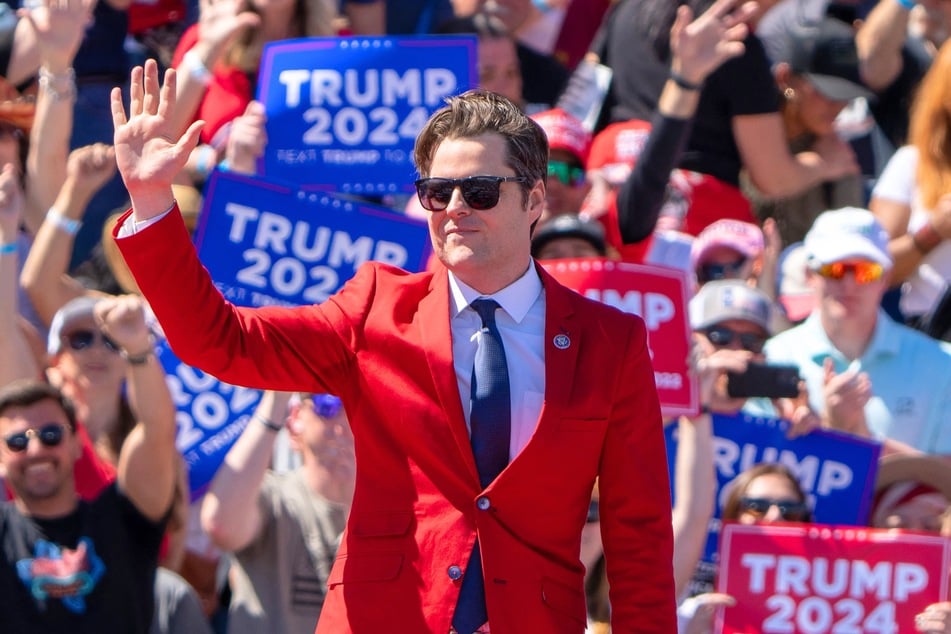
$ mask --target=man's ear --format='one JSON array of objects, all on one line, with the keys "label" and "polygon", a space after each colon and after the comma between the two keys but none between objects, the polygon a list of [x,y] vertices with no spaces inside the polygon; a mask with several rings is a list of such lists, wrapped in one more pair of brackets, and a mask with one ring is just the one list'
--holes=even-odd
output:
[{"label": "man's ear", "polygon": [[541,217],[544,207],[547,191],[544,181],[540,179],[533,187],[529,193],[528,200],[528,212],[530,216],[530,222],[534,223]]}]

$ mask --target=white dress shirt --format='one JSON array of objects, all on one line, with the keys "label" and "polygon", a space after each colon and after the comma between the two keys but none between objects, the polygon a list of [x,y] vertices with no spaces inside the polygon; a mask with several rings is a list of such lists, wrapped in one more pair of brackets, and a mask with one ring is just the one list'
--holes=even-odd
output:
[{"label": "white dress shirt", "polygon": [[496,321],[504,346],[510,384],[511,404],[511,430],[509,456],[510,462],[523,449],[535,431],[543,403],[545,387],[544,340],[546,302],[542,284],[533,262],[524,275],[505,288],[491,295],[482,295],[449,273],[450,293],[450,320],[454,366],[462,404],[468,426],[471,407],[471,378],[478,340],[482,333],[481,317],[468,305],[474,300],[483,297],[495,300],[503,309],[496,312]]}]

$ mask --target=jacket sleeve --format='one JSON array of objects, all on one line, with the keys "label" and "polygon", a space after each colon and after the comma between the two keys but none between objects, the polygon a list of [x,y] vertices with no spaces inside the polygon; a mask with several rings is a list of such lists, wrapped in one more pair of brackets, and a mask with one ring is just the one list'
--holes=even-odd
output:
[{"label": "jacket sleeve", "polygon": [[616,634],[639,632],[676,633],[675,595],[672,565],[673,545],[669,480],[661,415],[647,343],[646,327],[638,317],[626,347],[621,370],[615,379],[615,396],[600,466],[599,485],[602,538],[612,606],[612,631]]}]

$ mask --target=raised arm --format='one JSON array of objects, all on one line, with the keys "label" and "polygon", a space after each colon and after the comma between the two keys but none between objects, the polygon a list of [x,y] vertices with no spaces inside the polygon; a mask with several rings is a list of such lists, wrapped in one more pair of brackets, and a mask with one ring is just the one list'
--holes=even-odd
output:
[{"label": "raised arm", "polygon": [[224,462],[216,474],[204,499],[201,509],[201,525],[218,547],[226,551],[233,552],[243,549],[259,534],[262,526],[262,516],[258,500],[264,476],[270,462],[277,432],[268,425],[278,428],[284,425],[290,393],[267,391],[263,396],[245,430],[226,455]]},{"label": "raised arm", "polygon": [[910,10],[897,0],[880,0],[871,11],[856,33],[856,46],[860,64],[860,72],[862,80],[872,91],[880,91],[888,87],[901,72],[903,63],[901,51],[907,37]]},{"label": "raised arm", "polygon": [[177,477],[175,437],[176,429],[176,410],[166,383],[164,370],[154,354],[152,336],[145,320],[144,302],[139,296],[127,295],[101,301],[96,307],[96,318],[104,332],[119,345],[128,364],[126,378],[131,407],[137,421],[122,447],[119,457],[117,480],[119,487],[144,516],[154,521],[163,518],[170,509]]},{"label": "raised arm", "polygon": [[725,61],[742,54],[748,30],[745,22],[757,8],[755,2],[747,2],[735,9],[739,0],[719,0],[694,21],[692,11],[686,6],[681,6],[671,30],[671,77],[665,84],[659,100],[650,135],[636,166],[618,193],[617,205],[622,237],[625,243],[639,242],[647,237],[653,230],[663,203],[670,172],[676,166],[689,137],[689,123],[697,109],[702,85],[706,78]]},{"label": "raised arm", "polygon": [[0,171],[0,360],[0,385],[4,385],[16,379],[27,378],[37,379],[40,375],[35,359],[20,328],[20,319],[17,306],[17,294],[18,236],[23,204],[23,197],[15,167],[11,164],[6,164]]},{"label": "raised arm", "polygon": [[40,89],[37,95],[36,112],[30,138],[30,145],[26,167],[26,186],[27,204],[25,224],[34,236],[65,180],[69,141],[73,125],[73,111],[76,95],[75,79],[72,64],[90,19],[93,0],[65,0],[61,2],[46,1],[44,6],[31,10],[21,11],[22,20],[30,25],[34,36],[40,65]]},{"label": "raised arm", "polygon": [[24,265],[20,280],[38,314],[45,324],[49,324],[57,310],[71,300],[84,293],[84,288],[67,273],[75,237],[87,206],[92,197],[115,174],[115,156],[113,148],[101,143],[76,149],[69,156],[66,179],[36,234],[36,238]]}]

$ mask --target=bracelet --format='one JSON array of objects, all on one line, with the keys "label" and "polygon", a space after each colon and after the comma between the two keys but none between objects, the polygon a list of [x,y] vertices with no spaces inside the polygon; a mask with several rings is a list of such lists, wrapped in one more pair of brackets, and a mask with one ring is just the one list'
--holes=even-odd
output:
[{"label": "bracelet", "polygon": [[203,85],[207,86],[212,81],[212,73],[194,50],[189,50],[183,55],[182,63],[189,76]]},{"label": "bracelet", "polygon": [[257,413],[256,413],[251,417],[256,420],[263,425],[268,429],[275,432],[280,432],[284,427],[271,421],[265,417]]},{"label": "bracelet", "polygon": [[10,242],[12,243],[0,244],[0,256],[14,254],[18,252],[18,246],[17,242]]},{"label": "bracelet", "polygon": [[52,206],[46,214],[46,220],[50,221],[54,226],[62,230],[70,236],[75,236],[78,232],[82,225],[82,221],[68,218]]},{"label": "bracelet", "polygon": [[676,85],[682,89],[688,91],[698,91],[702,89],[703,84],[690,82],[677,72],[671,70],[669,76],[670,80]]},{"label": "bracelet", "polygon": [[926,222],[925,224],[911,235],[915,249],[922,255],[926,255],[942,242],[942,237],[939,235],[930,222]]},{"label": "bracelet", "polygon": [[146,364],[154,355],[154,349],[149,349],[142,353],[134,355],[129,354],[126,350],[120,350],[120,355],[128,364],[135,366],[140,366]]},{"label": "bracelet", "polygon": [[51,97],[54,101],[59,102],[71,100],[76,97],[75,73],[73,68],[69,68],[64,74],[54,74],[42,66],[39,71],[39,77],[38,84],[44,93]]},{"label": "bracelet", "polygon": [[897,3],[903,8],[909,11],[913,10],[917,3],[913,0],[896,0]]}]

